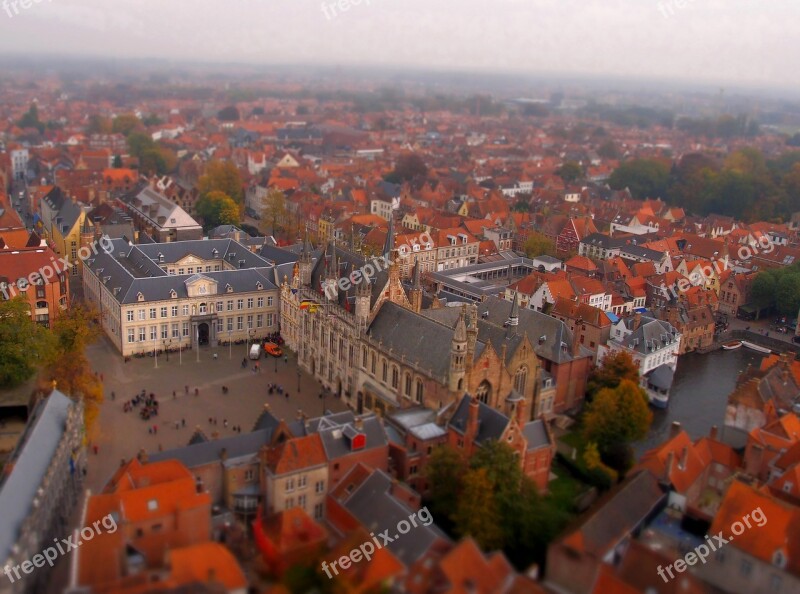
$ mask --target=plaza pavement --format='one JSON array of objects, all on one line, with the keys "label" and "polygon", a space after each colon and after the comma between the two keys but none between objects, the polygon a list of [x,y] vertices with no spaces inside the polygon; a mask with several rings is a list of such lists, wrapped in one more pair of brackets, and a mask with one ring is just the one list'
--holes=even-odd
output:
[{"label": "plaza pavement", "polygon": [[[98,454],[94,454],[92,447],[88,447],[88,470],[85,486],[95,493],[101,490],[123,460],[129,460],[141,450],[151,452],[185,446],[197,426],[210,438],[215,430],[222,437],[234,436],[233,426],[240,425],[243,433],[251,431],[265,403],[269,403],[273,414],[288,421],[295,419],[299,408],[310,417],[320,416],[324,410],[345,411],[348,407],[332,395],[320,400],[321,384],[308,374],[301,371],[301,391],[299,395],[296,357],[287,349],[288,363],[281,357],[277,362],[271,357],[259,360],[261,372],[253,373],[253,361],[248,360],[248,367],[244,370],[241,365],[247,345],[232,345],[230,360],[228,347],[201,347],[199,363],[195,351],[184,351],[180,357],[178,353],[158,357],[157,367],[154,357],[132,358],[127,364],[105,337],[86,350],[94,371],[103,374],[105,398],[97,423],[90,436],[91,444],[98,446]],[[144,422],[139,415],[140,406],[127,413],[123,412],[123,404],[143,390],[156,395],[160,404],[158,416]],[[269,383],[280,384],[291,396],[268,395]],[[157,424],[157,434],[149,434],[147,428]],[[218,424],[212,427],[207,420],[215,416]],[[174,423],[186,422],[185,427],[174,429]],[[227,395],[221,394],[223,384],[230,389]],[[185,394],[185,385],[189,385],[189,395]],[[227,428],[222,425],[225,418],[228,422]],[[194,395],[195,388],[199,389],[199,396]]]}]

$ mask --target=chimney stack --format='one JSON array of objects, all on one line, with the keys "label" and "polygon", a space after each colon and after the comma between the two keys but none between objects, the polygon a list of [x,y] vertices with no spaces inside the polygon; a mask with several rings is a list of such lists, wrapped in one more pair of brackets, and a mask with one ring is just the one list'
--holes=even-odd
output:
[{"label": "chimney stack", "polygon": [[477,434],[479,417],[479,402],[476,396],[472,396],[469,405],[467,425],[465,433],[473,437]]},{"label": "chimney stack", "polygon": [[717,440],[718,434],[718,428],[716,425],[712,426],[710,430],[709,437],[710,439]]},{"label": "chimney stack", "polygon": [[664,478],[665,482],[669,482],[674,462],[674,453],[670,451],[667,455],[665,466],[665,474]]},{"label": "chimney stack", "polygon": [[678,435],[681,431],[681,426],[680,422],[676,421],[673,421],[670,431],[669,438],[672,439]]},{"label": "chimney stack", "polygon": [[359,431],[363,430],[363,418],[360,416],[356,416],[354,419],[354,427]]}]

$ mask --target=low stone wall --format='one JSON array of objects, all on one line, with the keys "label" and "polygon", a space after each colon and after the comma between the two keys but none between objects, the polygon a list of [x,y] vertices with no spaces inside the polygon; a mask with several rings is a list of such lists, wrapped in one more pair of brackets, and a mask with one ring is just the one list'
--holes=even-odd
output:
[{"label": "low stone wall", "polygon": [[717,338],[716,342],[711,346],[701,352],[708,352],[721,348],[722,344],[734,340],[744,340],[770,349],[774,352],[781,353],[790,352],[796,355],[800,353],[800,345],[790,342],[785,341],[750,331],[741,329],[736,329],[720,334]]}]

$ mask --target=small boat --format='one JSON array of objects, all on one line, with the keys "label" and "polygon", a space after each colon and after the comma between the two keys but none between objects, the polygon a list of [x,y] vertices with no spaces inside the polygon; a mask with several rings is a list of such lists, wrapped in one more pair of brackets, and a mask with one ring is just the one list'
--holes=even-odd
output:
[{"label": "small boat", "polygon": [[738,349],[743,345],[742,341],[730,341],[723,344],[722,347],[725,350],[733,350]]},{"label": "small boat", "polygon": [[772,352],[770,349],[747,341],[742,341],[742,345],[752,350],[765,354],[771,354]]}]

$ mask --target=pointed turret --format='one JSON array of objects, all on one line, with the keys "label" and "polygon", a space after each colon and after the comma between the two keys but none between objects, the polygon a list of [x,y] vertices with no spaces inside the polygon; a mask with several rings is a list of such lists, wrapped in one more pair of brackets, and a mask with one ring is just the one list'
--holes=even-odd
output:
[{"label": "pointed turret", "polygon": [[507,329],[506,336],[508,338],[515,336],[517,332],[517,328],[519,324],[519,303],[518,305],[519,294],[515,292],[510,313],[508,318],[504,324]]},{"label": "pointed turret", "polygon": [[419,260],[416,260],[412,273],[412,286],[410,293],[409,301],[411,302],[412,310],[418,313],[421,311],[422,303],[422,299],[421,270]]},{"label": "pointed turret", "polygon": [[306,224],[302,249],[299,261],[299,265],[300,283],[305,286],[310,285],[311,281],[312,261],[312,251],[309,239],[308,227]]},{"label": "pointed turret", "polygon": [[465,383],[467,340],[467,331],[464,311],[462,311],[457,322],[451,344],[450,368],[449,373],[449,388],[451,392],[461,393],[464,389]]},{"label": "pointed turret", "polygon": [[385,242],[382,254],[385,258],[393,258],[393,253],[395,245],[394,242],[394,218],[393,213],[390,215],[387,236]]}]

